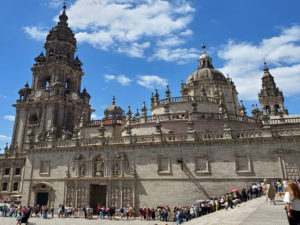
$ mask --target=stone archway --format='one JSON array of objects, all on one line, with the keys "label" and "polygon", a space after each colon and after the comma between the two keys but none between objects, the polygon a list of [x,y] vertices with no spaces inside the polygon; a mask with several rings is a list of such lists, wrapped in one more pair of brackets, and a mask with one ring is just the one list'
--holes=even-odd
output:
[{"label": "stone archway", "polygon": [[54,190],[51,184],[47,182],[40,182],[33,185],[32,185],[31,189],[33,198],[31,202],[29,202],[33,205],[47,205],[48,209],[49,208],[54,205]]}]

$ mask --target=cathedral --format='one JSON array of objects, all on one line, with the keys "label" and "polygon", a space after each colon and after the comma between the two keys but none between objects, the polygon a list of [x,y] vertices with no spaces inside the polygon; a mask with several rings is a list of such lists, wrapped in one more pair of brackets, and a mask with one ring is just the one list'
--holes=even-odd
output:
[{"label": "cathedral", "polygon": [[300,115],[288,115],[288,111],[284,106],[284,98],[266,64],[262,72],[262,86],[258,96],[260,107],[253,106],[251,117],[247,115],[242,101],[238,101],[238,94],[233,81],[214,68],[212,58],[206,54],[205,47],[198,61],[197,70],[188,76],[185,82],[178,83],[181,87],[180,96],[172,96],[168,85],[162,97],[156,90],[151,99],[151,108],[147,109],[145,101],[140,110],[134,113],[129,108],[125,111],[117,105],[114,96],[111,105],[105,109],[103,120],[91,120],[93,110],[90,104],[91,95],[80,86],[83,77],[82,62],[74,54],[77,48],[75,36],[67,22],[68,18],[64,8],[57,25],[50,30],[44,46],[46,52],[38,55],[32,68],[32,82],[19,90],[19,98],[14,105],[16,112],[14,128],[11,144],[6,146],[4,153],[0,155],[0,199],[19,202],[23,205],[46,205],[57,208],[59,204],[71,205],[77,207],[88,205],[95,208],[97,204],[119,207],[124,206],[145,207],[191,205],[198,199],[205,199],[223,194],[234,188],[242,189],[265,178],[278,178],[299,179],[300,145]]}]

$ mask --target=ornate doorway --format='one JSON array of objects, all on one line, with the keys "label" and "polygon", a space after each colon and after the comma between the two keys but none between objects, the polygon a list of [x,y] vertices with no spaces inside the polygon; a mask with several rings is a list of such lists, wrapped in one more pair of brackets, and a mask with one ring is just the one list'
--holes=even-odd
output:
[{"label": "ornate doorway", "polygon": [[37,192],[37,197],[36,204],[42,206],[42,205],[46,205],[46,206],[48,205],[48,201],[49,193],[47,192]]},{"label": "ornate doorway", "polygon": [[106,207],[106,203],[107,189],[107,185],[91,184],[90,189],[90,207],[91,207],[95,210],[97,209],[97,205],[99,204]]}]

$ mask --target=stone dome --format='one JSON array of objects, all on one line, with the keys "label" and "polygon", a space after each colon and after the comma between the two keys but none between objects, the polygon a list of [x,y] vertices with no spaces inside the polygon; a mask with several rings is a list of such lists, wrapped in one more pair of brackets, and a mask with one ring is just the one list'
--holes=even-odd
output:
[{"label": "stone dome", "polygon": [[223,74],[219,71],[215,69],[209,68],[202,68],[200,69],[199,69],[195,72],[190,75],[187,79],[186,83],[188,84],[192,82],[193,81],[209,81],[207,80],[216,81],[222,81],[227,82],[227,81]]},{"label": "stone dome", "polygon": [[186,83],[187,84],[191,83],[193,81],[222,81],[227,82],[227,81],[223,74],[219,71],[215,69],[214,68],[212,64],[212,59],[211,57],[207,55],[205,50],[206,46],[204,45],[202,46],[203,50],[203,54],[199,57],[198,62],[199,62],[198,69],[198,70],[190,75],[187,80]]}]

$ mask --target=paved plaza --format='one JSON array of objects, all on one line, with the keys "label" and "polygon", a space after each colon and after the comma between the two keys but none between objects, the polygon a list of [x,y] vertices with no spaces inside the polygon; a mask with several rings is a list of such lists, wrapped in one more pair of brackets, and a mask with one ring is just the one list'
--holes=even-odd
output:
[{"label": "paved plaza", "polygon": [[[251,225],[255,224],[264,225],[288,225],[284,209],[284,203],[282,202],[282,198],[276,198],[276,205],[269,205],[265,199],[265,196],[239,205],[235,209],[222,210],[190,221],[183,224],[194,225],[198,224],[205,225]],[[117,224],[132,225],[160,225],[171,224],[175,225],[176,223],[172,222],[150,221],[139,220],[139,219],[129,221],[125,220],[123,221],[119,219],[110,221],[106,219],[102,220],[96,219],[95,216],[93,220],[77,219],[72,218],[60,219],[57,218],[44,220],[40,218],[30,218],[30,225],[59,225],[57,224],[65,225],[77,225],[87,224],[92,225],[96,224],[113,225]],[[16,225],[16,218],[6,218],[0,217],[0,224],[7,225]]]}]

